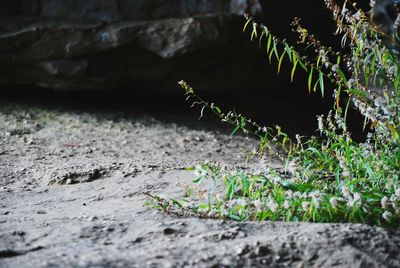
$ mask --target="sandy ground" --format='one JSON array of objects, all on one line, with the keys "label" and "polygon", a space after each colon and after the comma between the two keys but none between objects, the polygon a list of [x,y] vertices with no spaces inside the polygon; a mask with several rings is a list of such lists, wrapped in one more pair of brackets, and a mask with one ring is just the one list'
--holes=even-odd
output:
[{"label": "sandy ground", "polygon": [[262,222],[239,223],[227,221],[184,218],[164,214],[144,205],[146,198],[144,191],[169,196],[180,196],[183,192],[175,183],[189,183],[194,176],[184,169],[196,162],[212,159],[226,165],[238,165],[249,167],[256,164],[243,164],[243,154],[239,148],[251,146],[255,142],[241,137],[233,138],[223,133],[155,120],[147,116],[134,116],[122,117],[118,114],[107,114],[66,111],[3,103],[0,108],[0,267],[241,267],[245,266],[284,267],[400,267],[400,236],[398,232],[365,225]]}]

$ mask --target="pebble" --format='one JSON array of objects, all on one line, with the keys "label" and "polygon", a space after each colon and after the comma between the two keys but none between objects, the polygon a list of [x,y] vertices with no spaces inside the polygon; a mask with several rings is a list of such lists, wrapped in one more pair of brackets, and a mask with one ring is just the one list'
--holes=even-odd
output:
[{"label": "pebble", "polygon": [[261,246],[257,246],[255,249],[255,254],[258,256],[266,256],[270,251],[268,247],[263,245]]},{"label": "pebble", "polygon": [[177,230],[172,228],[168,228],[170,227],[166,228],[163,230],[164,235],[171,235],[177,232]]}]

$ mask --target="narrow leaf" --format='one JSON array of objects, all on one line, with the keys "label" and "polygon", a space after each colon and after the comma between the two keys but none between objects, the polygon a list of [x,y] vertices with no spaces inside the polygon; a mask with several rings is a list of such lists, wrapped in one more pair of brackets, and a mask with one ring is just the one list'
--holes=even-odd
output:
[{"label": "narrow leaf", "polygon": [[340,85],[339,84],[336,96],[336,107],[339,108],[340,102],[340,98],[342,86]]},{"label": "narrow leaf", "polygon": [[288,44],[286,42],[284,45],[285,48],[284,48],[287,53],[287,54],[289,58],[290,62],[292,62],[292,51]]},{"label": "narrow leaf", "polygon": [[257,24],[255,23],[253,23],[253,30],[251,36],[251,40],[252,42],[255,36],[257,38],[258,37],[257,28]]},{"label": "narrow leaf", "polygon": [[324,82],[323,75],[322,71],[319,71],[319,81],[321,92],[323,98],[324,96],[324,90],[325,92],[324,86]]},{"label": "narrow leaf", "polygon": [[277,48],[277,43],[275,39],[274,41],[274,45],[273,43],[274,48],[274,52],[277,59],[279,62],[279,56]]},{"label": "narrow leaf", "polygon": [[298,62],[297,58],[294,58],[293,60],[294,62],[291,74],[291,82],[293,82],[294,76]]},{"label": "narrow leaf", "polygon": [[345,75],[339,67],[337,71],[338,73],[338,74],[342,80],[343,82],[347,84],[347,80]]},{"label": "narrow leaf", "polygon": [[[307,67],[304,63],[300,58],[298,58],[298,62],[305,72],[308,72],[308,68]],[[297,53],[296,56],[297,58]]]},{"label": "narrow leaf", "polygon": [[278,75],[280,73],[281,67],[284,57],[286,53],[286,51],[284,51],[279,59],[278,66]]},{"label": "narrow leaf", "polygon": [[314,70],[312,66],[311,68],[308,79],[308,89],[310,95],[311,93],[312,82],[313,76],[313,72]]},{"label": "narrow leaf", "polygon": [[269,33],[267,44],[267,53],[269,53],[271,46],[272,39],[272,35],[270,34]]},{"label": "narrow leaf", "polygon": [[259,39],[259,46],[261,50],[261,46],[263,38],[265,34],[265,32],[263,31]]},{"label": "narrow leaf", "polygon": [[317,63],[316,67],[319,68],[319,65],[321,61],[321,57],[322,58],[320,54],[317,59]]},{"label": "narrow leaf", "polygon": [[247,21],[244,26],[243,31],[244,32],[245,32],[248,25],[252,20],[251,19],[247,20]]}]

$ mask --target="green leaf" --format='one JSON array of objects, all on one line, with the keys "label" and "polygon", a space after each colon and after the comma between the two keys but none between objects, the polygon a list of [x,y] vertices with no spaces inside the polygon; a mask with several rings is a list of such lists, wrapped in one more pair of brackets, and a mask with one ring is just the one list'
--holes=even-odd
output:
[{"label": "green leaf", "polygon": [[313,72],[314,70],[312,66],[311,68],[308,79],[308,88],[309,94],[311,94],[311,90],[313,77]]},{"label": "green leaf", "polygon": [[376,59],[377,59],[376,55],[374,53],[371,64],[371,69],[374,74],[375,71]]},{"label": "green leaf", "polygon": [[259,46],[261,49],[262,40],[265,34],[265,32],[263,31],[259,39]]},{"label": "green leaf", "polygon": [[319,84],[319,80],[317,80],[314,85],[313,90],[315,93],[317,89],[317,87]]},{"label": "green leaf", "polygon": [[293,62],[294,62],[291,74],[291,82],[293,82],[294,76],[298,62],[297,58],[295,58],[297,57],[293,58]]},{"label": "green leaf", "polygon": [[209,205],[208,207],[208,204],[203,204],[205,203],[201,204],[198,206],[200,210],[201,209],[208,209]]},{"label": "green leaf", "polygon": [[[303,59],[298,58],[298,61],[298,62],[305,72],[308,72],[308,68],[307,67],[302,60]],[[295,55],[298,57],[297,54]]]},{"label": "green leaf", "polygon": [[279,74],[281,69],[281,65],[283,61],[284,57],[286,53],[286,51],[284,51],[279,59],[278,66],[278,74]]},{"label": "green leaf", "polygon": [[399,70],[398,73],[395,78],[394,84],[394,88],[397,90],[398,90],[400,82],[400,79]]},{"label": "green leaf", "polygon": [[238,216],[234,214],[229,214],[228,217],[229,218],[236,221],[241,221],[241,218]]},{"label": "green leaf", "polygon": [[340,77],[341,78],[343,82],[347,84],[347,80],[345,75],[340,68],[338,68],[337,72]]},{"label": "green leaf", "polygon": [[274,52],[277,59],[278,60],[279,60],[279,56],[277,48],[277,43],[274,39],[274,45],[273,43],[274,48]]},{"label": "green leaf", "polygon": [[231,136],[233,136],[241,127],[241,125],[237,125],[233,131],[232,130]]},{"label": "green leaf", "polygon": [[195,183],[201,183],[201,181],[202,181],[204,177],[202,176],[200,177],[199,177],[193,180],[192,182]]},{"label": "green leaf", "polygon": [[252,42],[255,36],[257,38],[258,37],[257,28],[257,24],[255,23],[253,23],[253,30],[251,36],[251,40]]},{"label": "green leaf", "polygon": [[342,86],[340,84],[338,87],[336,99],[336,107],[339,108],[340,103],[340,99]]},{"label": "green leaf", "polygon": [[292,62],[292,51],[288,44],[286,42],[284,45],[284,48],[289,58],[290,62]]},{"label": "green leaf", "polygon": [[317,59],[317,64],[316,66],[318,69],[322,58],[320,54]]},{"label": "green leaf", "polygon": [[222,113],[221,112],[221,109],[219,107],[215,106],[212,107],[213,111],[214,111],[218,114]]},{"label": "green leaf", "polygon": [[270,34],[269,33],[267,44],[267,55],[269,53],[271,46],[272,39],[272,35]]},{"label": "green leaf", "polygon": [[349,94],[355,95],[355,96],[364,98],[367,97],[367,93],[365,91],[357,89],[348,89],[345,91]]},{"label": "green leaf", "polygon": [[350,97],[347,102],[344,114],[344,120],[347,121],[347,116],[350,105],[350,104],[352,101],[352,97]]},{"label": "green leaf", "polygon": [[320,88],[322,96],[323,98],[324,96],[324,91],[325,91],[324,87],[324,83],[323,72],[321,71],[319,71],[319,80]]},{"label": "green leaf", "polygon": [[[278,52],[277,53],[277,49],[275,41],[273,39],[273,43],[272,48],[269,55],[269,61],[271,64],[272,60],[272,55],[275,53],[276,56]],[[279,61],[279,56],[277,58]]]},{"label": "green leaf", "polygon": [[389,128],[393,137],[397,140],[398,140],[400,136],[396,128],[396,127],[391,124],[388,124],[388,128]]},{"label": "green leaf", "polygon": [[183,206],[178,200],[172,199],[171,200],[174,205],[182,208]]},{"label": "green leaf", "polygon": [[245,32],[248,25],[252,20],[251,19],[247,20],[247,21],[244,26],[243,31],[244,32]]}]

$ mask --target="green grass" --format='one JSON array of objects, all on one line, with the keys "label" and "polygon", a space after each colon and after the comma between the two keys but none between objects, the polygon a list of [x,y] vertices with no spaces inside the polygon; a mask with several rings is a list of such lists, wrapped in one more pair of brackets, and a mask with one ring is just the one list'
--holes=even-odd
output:
[{"label": "green grass", "polygon": [[[248,16],[244,29],[251,29],[250,39],[266,50],[269,61],[276,59],[279,71],[284,60],[292,63],[291,81],[299,69],[308,73],[307,87],[309,92],[319,91],[324,97],[327,83],[334,86],[333,109],[326,115],[322,115],[317,119],[318,127],[316,135],[308,138],[297,135],[295,140],[290,139],[279,127],[264,127],[245,117],[232,112],[225,113],[213,103],[204,100],[184,81],[179,82],[188,100],[201,107],[201,115],[207,108],[223,121],[233,127],[233,134],[240,131],[259,139],[259,146],[253,156],[263,157],[267,155],[280,159],[286,165],[283,171],[267,167],[257,172],[246,172],[242,170],[226,170],[214,164],[201,163],[191,169],[194,173],[193,187],[186,189],[186,196],[179,200],[167,200],[152,195],[153,205],[167,212],[188,213],[202,217],[225,218],[241,221],[253,220],[331,222],[352,222],[394,227],[400,226],[400,133],[400,58],[395,47],[399,44],[397,36],[389,37],[373,23],[373,17],[364,13],[355,6],[340,7],[333,1],[326,1],[327,6],[332,12],[337,25],[337,33],[342,35],[342,42],[351,53],[347,56],[324,46],[296,20],[292,25],[299,34],[299,42],[305,49],[315,51],[314,55],[305,57],[285,41],[274,36],[269,29]],[[363,143],[352,140],[346,121],[347,113],[351,103],[365,118],[363,123],[368,137]],[[344,65],[350,66],[351,75],[345,75]],[[347,96],[347,104],[342,108],[339,101]],[[199,185],[209,185],[207,191],[199,191]]]}]

